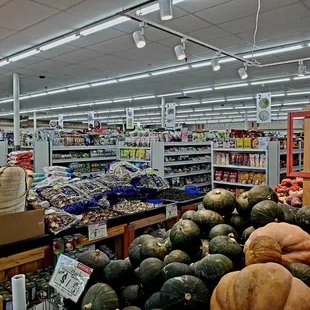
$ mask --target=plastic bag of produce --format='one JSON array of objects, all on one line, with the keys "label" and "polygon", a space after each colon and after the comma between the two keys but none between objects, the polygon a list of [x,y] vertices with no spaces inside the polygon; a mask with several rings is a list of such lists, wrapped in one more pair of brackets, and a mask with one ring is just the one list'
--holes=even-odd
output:
[{"label": "plastic bag of produce", "polygon": [[94,181],[94,180],[87,179],[81,179],[83,180],[78,180],[69,183],[73,185],[73,186],[77,188],[86,195],[90,196],[95,199],[97,200],[103,197],[105,197],[111,194],[111,189],[108,187]]},{"label": "plastic bag of produce", "polygon": [[131,182],[131,180],[136,174],[141,173],[141,170],[137,167],[136,166],[125,161],[120,161],[122,162],[111,163],[113,164],[108,164],[105,168],[106,173],[108,176],[112,176],[117,178],[118,180],[129,183]]},{"label": "plastic bag of produce", "polygon": [[43,167],[43,171],[48,174],[51,174],[56,171],[61,172],[69,173],[73,173],[75,171],[72,169],[67,167],[59,166],[46,166],[48,167]]}]

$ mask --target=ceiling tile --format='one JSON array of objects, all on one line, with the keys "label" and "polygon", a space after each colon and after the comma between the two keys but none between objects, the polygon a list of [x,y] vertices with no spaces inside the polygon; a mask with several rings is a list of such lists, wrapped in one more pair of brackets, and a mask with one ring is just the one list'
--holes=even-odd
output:
[{"label": "ceiling tile", "polygon": [[233,0],[207,0],[209,1],[201,0],[192,0],[190,1],[185,1],[181,3],[177,4],[177,7],[192,13],[199,11],[215,6],[228,2]]},{"label": "ceiling tile", "polygon": [[28,69],[42,71],[46,71],[55,72],[51,70],[56,70],[70,64],[62,62],[61,62],[53,60],[47,60],[40,63],[31,65],[27,67]]},{"label": "ceiling tile", "polygon": [[0,14],[0,26],[3,27],[15,30],[21,30],[34,24],[58,12],[58,10],[27,0],[13,0],[1,7]]},{"label": "ceiling tile", "polygon": [[0,28],[0,40],[5,38],[15,33],[16,33],[16,31],[9,29],[1,27]]},{"label": "ceiling tile", "polygon": [[214,26],[211,27],[208,27],[208,28],[195,31],[188,33],[188,35],[193,37],[202,41],[208,42],[208,40],[218,38],[228,36],[232,34],[218,27]]},{"label": "ceiling tile", "polygon": [[31,0],[34,2],[40,3],[42,4],[56,9],[63,10],[73,6],[83,1],[84,0]]},{"label": "ceiling tile", "polygon": [[60,56],[55,57],[54,60],[59,61],[75,64],[80,62],[95,58],[97,58],[103,56],[103,53],[101,53],[86,49],[83,48],[78,50],[64,54]]}]

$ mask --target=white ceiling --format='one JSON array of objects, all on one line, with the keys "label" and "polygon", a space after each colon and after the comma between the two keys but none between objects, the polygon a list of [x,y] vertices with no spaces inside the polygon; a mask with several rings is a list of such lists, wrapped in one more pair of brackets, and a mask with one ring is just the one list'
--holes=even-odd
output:
[{"label": "white ceiling", "polygon": [[[72,42],[7,65],[0,68],[0,98],[12,96],[12,74],[17,71],[21,75],[21,94],[33,93],[56,88],[178,65],[173,49],[175,45],[180,44],[180,39],[165,32],[149,27],[145,31],[147,46],[142,49],[137,49],[132,39],[132,33],[138,29],[138,22],[130,20],[114,27],[81,38]],[[0,0],[0,57],[6,57],[70,32],[144,2],[141,0]],[[147,19],[188,35],[233,53],[243,53],[252,51],[253,36],[257,6],[257,0],[187,0],[176,5],[174,9],[174,19],[164,22],[159,19],[159,11],[146,15]],[[214,72],[208,67],[118,84],[69,92],[21,101],[21,109],[52,106],[62,104],[142,95],[167,93],[192,88],[239,82],[238,70],[242,64],[238,62],[223,64],[220,72]],[[261,0],[262,4],[255,50],[308,41],[310,32],[310,0]],[[206,99],[225,96],[252,95],[263,91],[282,92],[309,88],[309,80],[301,80],[263,86],[253,86],[241,89],[230,89],[207,93],[192,94],[193,99],[202,98]],[[265,68],[248,68],[249,79],[254,80],[296,75],[297,64]],[[188,42],[186,50],[189,63],[209,58],[215,55],[214,51]],[[310,47],[299,50],[261,58],[264,63],[306,57],[310,55]],[[140,101],[139,105],[157,103],[159,99]],[[4,111],[12,110],[12,103],[1,104]],[[42,74],[46,79],[38,79]]]}]

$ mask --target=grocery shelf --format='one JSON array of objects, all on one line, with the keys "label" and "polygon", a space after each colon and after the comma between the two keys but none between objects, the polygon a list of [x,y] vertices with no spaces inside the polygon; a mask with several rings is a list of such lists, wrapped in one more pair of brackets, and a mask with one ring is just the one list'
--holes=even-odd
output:
[{"label": "grocery shelf", "polygon": [[139,149],[146,150],[150,150],[150,147],[131,147],[127,146],[129,147],[125,146],[121,146],[118,148],[123,149]]},{"label": "grocery shelf", "polygon": [[114,145],[99,145],[97,146],[76,146],[58,147],[53,147],[53,151],[77,151],[94,150],[111,149],[116,149],[116,146]]},{"label": "grocery shelf", "polygon": [[218,168],[223,168],[232,169],[241,170],[258,171],[266,171],[266,168],[264,167],[256,167],[246,166],[230,165],[220,165],[214,164],[213,167]]},{"label": "grocery shelf", "polygon": [[261,152],[265,153],[267,151],[263,149],[241,148],[213,148],[213,151],[222,152],[239,152],[254,153]]},{"label": "grocery shelf", "polygon": [[129,162],[144,163],[150,163],[150,160],[144,160],[132,159],[120,158],[120,160],[128,161]]},{"label": "grocery shelf", "polygon": [[199,171],[193,171],[182,173],[177,173],[165,174],[165,178],[168,179],[166,178],[182,177],[186,176],[197,175],[211,173],[211,170],[201,170]]},{"label": "grocery shelf", "polygon": [[211,163],[211,159],[202,159],[198,161],[185,161],[169,162],[165,162],[164,166],[166,167],[168,166],[172,166],[189,165],[200,164]]},{"label": "grocery shelf", "polygon": [[57,163],[66,163],[83,162],[99,161],[103,161],[116,160],[116,156],[112,157],[98,157],[80,158],[62,159],[54,159],[52,160],[54,164]]},{"label": "grocery shelf", "polygon": [[[293,154],[303,154],[304,152],[304,150],[302,149],[294,149],[293,152]],[[287,150],[280,150],[280,155],[287,155]]]},{"label": "grocery shelf", "polygon": [[[293,166],[293,171],[301,171],[303,168],[303,166]],[[285,168],[281,168],[280,170],[280,174],[283,174],[287,172],[287,169]]]},{"label": "grocery shelf", "polygon": [[187,186],[193,186],[198,187],[211,186],[212,183],[210,182],[212,181],[208,181],[208,182],[197,183],[184,185],[185,186],[176,187],[179,189],[183,189]]},{"label": "grocery shelf", "polygon": [[209,142],[165,142],[164,145],[167,146],[192,146],[190,147],[195,146],[208,146],[212,144]]},{"label": "grocery shelf", "polygon": [[211,154],[211,150],[208,150],[204,151],[193,151],[187,152],[183,151],[175,152],[165,152],[164,156],[172,156],[189,155],[200,155]]},{"label": "grocery shelf", "polygon": [[255,186],[256,185],[250,184],[237,183],[231,182],[215,181],[213,181],[214,184],[225,185],[230,185],[244,187],[251,187],[251,188]]}]

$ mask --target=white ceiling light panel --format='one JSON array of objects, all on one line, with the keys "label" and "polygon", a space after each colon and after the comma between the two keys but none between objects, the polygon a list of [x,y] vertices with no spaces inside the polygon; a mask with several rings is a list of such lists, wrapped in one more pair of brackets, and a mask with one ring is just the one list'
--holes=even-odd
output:
[{"label": "white ceiling light panel", "polygon": [[219,86],[214,87],[215,90],[226,89],[232,88],[245,87],[249,85],[248,83],[241,83],[237,84],[234,84]]},{"label": "white ceiling light panel", "polygon": [[292,80],[289,78],[281,78],[279,79],[269,80],[265,80],[253,82],[251,82],[251,85],[269,84],[282,82],[286,82]]}]

